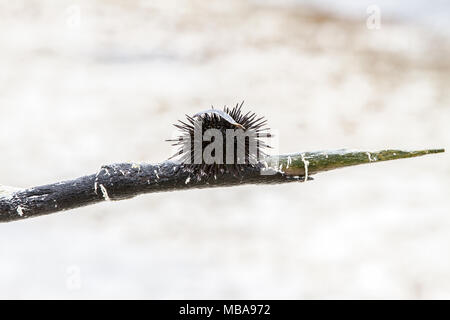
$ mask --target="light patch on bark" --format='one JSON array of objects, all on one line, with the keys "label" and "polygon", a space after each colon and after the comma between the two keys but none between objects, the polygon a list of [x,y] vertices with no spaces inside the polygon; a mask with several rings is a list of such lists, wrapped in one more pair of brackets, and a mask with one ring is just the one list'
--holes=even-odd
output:
[{"label": "light patch on bark", "polygon": [[288,169],[292,162],[292,158],[289,156],[288,155],[287,165],[286,169]]},{"label": "light patch on bark", "polygon": [[106,187],[102,184],[99,185],[102,192],[103,196],[106,201],[110,201],[111,200],[108,194]]},{"label": "light patch on bark", "polygon": [[304,181],[305,183],[308,179],[308,171],[309,161],[305,159],[304,154],[301,154],[301,158],[304,164],[304,168],[305,174]]},{"label": "light patch on bark", "polygon": [[18,205],[17,210],[18,215],[22,217],[24,213],[23,214],[23,209],[20,205],[19,207]]}]

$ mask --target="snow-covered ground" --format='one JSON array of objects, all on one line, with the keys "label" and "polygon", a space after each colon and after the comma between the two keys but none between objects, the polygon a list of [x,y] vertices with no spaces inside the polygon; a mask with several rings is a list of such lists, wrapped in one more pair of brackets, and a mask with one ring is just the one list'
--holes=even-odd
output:
[{"label": "snow-covered ground", "polygon": [[[446,36],[412,18],[395,20],[395,15],[384,15],[384,1],[380,1],[381,19],[380,29],[368,29],[365,7],[360,15],[342,15],[339,8],[329,6],[321,12],[300,1],[280,5],[267,1],[49,1],[0,1],[0,184],[23,187],[44,184],[95,172],[102,164],[127,161],[161,162],[173,152],[166,140],[173,135],[172,122],[213,105],[232,105],[245,99],[248,108],[268,118],[270,126],[279,132],[281,153],[345,148],[370,149],[448,147],[450,140],[450,43]],[[0,298],[450,298],[450,165],[448,153],[339,170],[315,176],[315,182],[272,186],[250,186],[146,195],[131,200],[98,205],[29,220],[0,225]]]}]

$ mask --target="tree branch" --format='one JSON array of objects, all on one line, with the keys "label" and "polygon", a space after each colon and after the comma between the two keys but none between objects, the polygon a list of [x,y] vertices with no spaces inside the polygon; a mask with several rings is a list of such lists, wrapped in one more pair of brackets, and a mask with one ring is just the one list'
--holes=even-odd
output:
[{"label": "tree branch", "polygon": [[122,163],[103,166],[96,174],[81,177],[76,179],[32,188],[22,189],[0,186],[0,222],[8,222],[71,209],[88,205],[103,201],[128,199],[141,194],[148,193],[179,190],[195,188],[205,188],[231,186],[247,184],[274,184],[310,180],[312,175],[324,171],[361,164],[419,156],[434,153],[445,152],[442,149],[416,151],[386,150],[374,152],[343,150],[311,152],[269,157],[259,164],[258,168],[246,168],[238,178],[228,173],[220,176],[200,179],[185,170],[177,163],[168,161],[160,164],[144,164]]}]

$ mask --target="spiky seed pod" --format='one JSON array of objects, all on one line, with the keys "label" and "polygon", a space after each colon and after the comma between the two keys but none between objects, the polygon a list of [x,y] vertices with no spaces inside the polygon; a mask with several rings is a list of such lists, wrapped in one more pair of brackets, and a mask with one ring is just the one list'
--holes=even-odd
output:
[{"label": "spiky seed pod", "polygon": [[[192,172],[199,180],[203,177],[216,177],[220,174],[231,173],[237,177],[247,166],[259,167],[261,158],[265,156],[264,148],[271,148],[262,139],[271,136],[266,126],[267,122],[263,117],[259,117],[253,112],[242,113],[242,103],[231,109],[224,107],[223,111],[212,109],[197,113],[193,117],[186,115],[187,121],[180,121],[173,125],[181,131],[181,135],[176,139],[166,140],[173,142],[173,146],[178,146],[179,150],[169,159],[176,158],[182,163],[183,169]],[[210,140],[205,138],[211,128],[215,130],[219,137],[212,136]],[[205,158],[204,154],[211,151],[211,158]],[[217,143],[218,148],[211,148],[213,143]],[[230,133],[234,133],[233,137]]]}]

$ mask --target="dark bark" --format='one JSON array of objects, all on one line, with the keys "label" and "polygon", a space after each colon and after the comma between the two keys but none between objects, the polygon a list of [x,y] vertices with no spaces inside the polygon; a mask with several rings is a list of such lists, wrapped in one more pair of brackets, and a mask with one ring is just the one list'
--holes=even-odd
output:
[{"label": "dark bark", "polygon": [[171,162],[166,162],[159,165],[123,163],[103,166],[98,173],[67,181],[21,190],[7,197],[0,197],[0,222],[8,222],[76,208],[108,200],[120,200],[134,197],[139,194],[196,188],[204,188],[250,184],[267,184],[299,181],[303,180],[301,176],[287,176],[279,172],[274,172],[270,175],[261,175],[259,168],[248,168],[239,176],[227,174],[207,179],[197,179],[196,176],[182,169],[178,164]]}]

